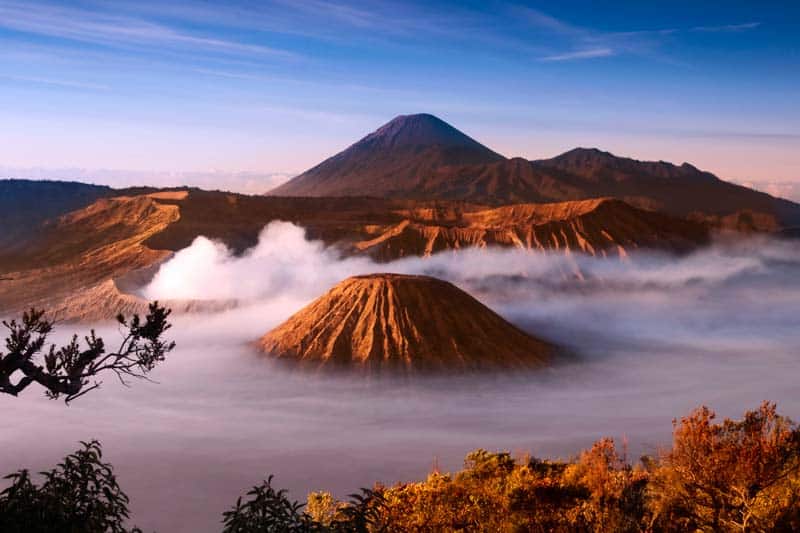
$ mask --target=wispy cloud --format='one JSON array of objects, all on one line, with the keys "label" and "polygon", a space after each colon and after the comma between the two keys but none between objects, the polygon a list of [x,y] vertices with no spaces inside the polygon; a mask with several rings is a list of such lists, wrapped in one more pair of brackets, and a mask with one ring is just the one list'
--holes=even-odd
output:
[{"label": "wispy cloud", "polygon": [[275,0],[275,3],[285,6],[291,9],[312,14],[316,16],[322,15],[329,19],[334,19],[352,26],[363,28],[372,28],[378,26],[384,26],[381,23],[381,18],[377,16],[375,11],[368,11],[343,2],[332,2],[324,0],[304,0],[301,2],[294,0]]},{"label": "wispy cloud", "polygon": [[11,2],[0,3],[0,26],[11,30],[103,45],[184,46],[232,54],[252,54],[288,58],[297,56],[291,52],[266,46],[198,35],[179,30],[166,25],[130,17],[98,13],[86,10],[43,4],[26,4]]},{"label": "wispy cloud", "polygon": [[561,19],[557,18],[537,9],[525,6],[514,5],[510,7],[519,14],[531,24],[541,29],[567,36],[572,36],[582,38],[586,36],[590,33],[588,29],[567,22]]},{"label": "wispy cloud", "polygon": [[607,57],[615,55],[615,51],[610,48],[596,48],[590,49],[581,50],[548,56],[541,58],[542,61],[554,62],[563,61],[569,61],[585,59]]},{"label": "wispy cloud", "polygon": [[751,22],[747,23],[715,26],[697,26],[692,28],[691,31],[700,32],[738,32],[757,28],[761,26],[761,22]]},{"label": "wispy cloud", "polygon": [[24,82],[47,85],[61,87],[104,91],[110,89],[110,87],[106,85],[77,81],[58,79],[38,77],[11,75],[0,75],[0,79],[4,79],[19,82]]},{"label": "wispy cloud", "polygon": [[739,24],[699,26],[686,29],[674,28],[662,28],[612,32],[598,30],[573,24],[533,8],[525,6],[511,6],[514,11],[538,30],[552,35],[564,43],[565,51],[555,51],[551,54],[542,56],[540,60],[549,62],[568,61],[606,57],[627,53],[655,57],[663,61],[663,56],[654,54],[654,50],[663,44],[668,37],[688,32],[738,32],[750,30],[760,26],[761,22],[751,22]]}]

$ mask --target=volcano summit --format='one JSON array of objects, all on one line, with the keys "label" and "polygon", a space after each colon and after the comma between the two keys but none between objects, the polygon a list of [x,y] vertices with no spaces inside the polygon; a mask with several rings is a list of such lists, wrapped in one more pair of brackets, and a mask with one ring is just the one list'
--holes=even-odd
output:
[{"label": "volcano summit", "polygon": [[442,120],[430,114],[400,115],[351,146],[270,192],[273,196],[354,196],[403,197],[424,195],[427,179],[440,168],[487,164],[506,160],[503,156],[493,151]]}]

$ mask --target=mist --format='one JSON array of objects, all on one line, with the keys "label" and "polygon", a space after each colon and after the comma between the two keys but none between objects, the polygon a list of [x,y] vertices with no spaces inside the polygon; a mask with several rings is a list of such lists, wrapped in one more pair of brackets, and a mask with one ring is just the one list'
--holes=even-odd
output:
[{"label": "mist", "polygon": [[[20,398],[0,398],[7,429],[0,433],[0,474],[25,466],[37,471],[52,466],[83,439],[99,438],[132,502],[133,522],[148,531],[218,531],[221,513],[251,486],[270,474],[300,500],[311,490],[330,490],[340,497],[379,480],[386,483],[423,478],[435,461],[443,470],[458,470],[465,454],[478,447],[566,459],[605,435],[627,441],[631,459],[669,443],[672,419],[703,403],[725,416],[737,416],[765,399],[777,402],[781,413],[800,420],[796,380],[800,370],[800,248],[796,243],[765,239],[720,244],[683,257],[631,252],[627,260],[515,250],[473,249],[378,264],[366,258],[346,258],[305,236],[303,229],[281,221],[265,227],[257,246],[238,258],[222,245],[201,237],[164,264],[142,294],[149,298],[237,299],[238,308],[215,314],[176,316],[171,331],[179,346],[153,374],[155,383],[137,382],[129,389],[110,381],[67,408],[32,391]],[[307,374],[277,366],[254,350],[250,343],[347,276],[372,272],[393,272],[434,275],[453,282],[526,331],[569,348],[574,356],[550,368],[530,374],[417,378],[394,381]],[[120,336],[116,327],[102,323],[97,329],[111,345]],[[57,336],[65,340],[76,327],[61,325]]]}]

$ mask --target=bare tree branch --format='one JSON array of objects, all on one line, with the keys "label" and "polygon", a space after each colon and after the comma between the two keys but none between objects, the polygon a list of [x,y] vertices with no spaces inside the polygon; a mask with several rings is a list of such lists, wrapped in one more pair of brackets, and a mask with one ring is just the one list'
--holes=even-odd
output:
[{"label": "bare tree branch", "polygon": [[45,394],[53,400],[63,396],[67,403],[99,387],[103,381],[93,381],[100,373],[112,371],[124,385],[128,385],[126,377],[146,379],[149,372],[174,348],[175,343],[162,338],[171,325],[167,320],[172,311],[152,302],[144,321],[136,314],[128,321],[121,314],[116,318],[125,331],[120,347],[114,352],[107,352],[102,338],[96,336],[93,330],[84,339],[86,349],[82,348],[76,334],[67,345],[57,348],[52,344],[43,357],[43,366],[35,360],[44,350],[48,335],[52,332],[54,323],[46,319],[44,311],[33,309],[23,314],[21,321],[2,322],[9,332],[5,342],[6,354],[0,353],[0,392],[16,396],[32,384],[37,383],[45,388]]}]

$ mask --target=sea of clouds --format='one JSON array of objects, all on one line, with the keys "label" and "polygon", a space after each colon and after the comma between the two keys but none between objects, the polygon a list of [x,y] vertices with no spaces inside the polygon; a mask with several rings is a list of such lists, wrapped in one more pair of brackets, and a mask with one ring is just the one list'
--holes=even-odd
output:
[{"label": "sea of clouds", "polygon": [[[627,260],[515,250],[475,249],[379,264],[363,257],[347,258],[306,237],[301,227],[277,221],[264,228],[257,246],[237,258],[223,245],[201,237],[162,266],[143,294],[149,298],[237,299],[240,307],[216,314],[175,316],[172,333],[179,346],[153,374],[155,383],[138,382],[128,389],[112,381],[66,408],[33,392],[19,399],[0,398],[7,430],[0,434],[0,474],[25,466],[38,470],[52,465],[82,439],[100,438],[133,502],[134,522],[148,531],[218,531],[219,516],[244,489],[271,473],[299,499],[310,490],[329,489],[341,496],[378,480],[389,482],[421,478],[435,461],[443,469],[458,469],[465,454],[476,447],[566,458],[604,435],[626,440],[632,459],[669,442],[672,419],[703,403],[725,416],[736,416],[766,399],[778,402],[781,412],[800,420],[800,398],[795,381],[800,372],[800,247],[797,242],[761,239],[718,245],[681,257],[631,251]],[[435,275],[453,282],[520,327],[569,348],[575,357],[544,371],[531,374],[433,378],[393,381],[302,374],[274,366],[255,351],[251,342],[351,274],[394,272]],[[112,325],[97,325],[109,343],[120,335]]]}]

